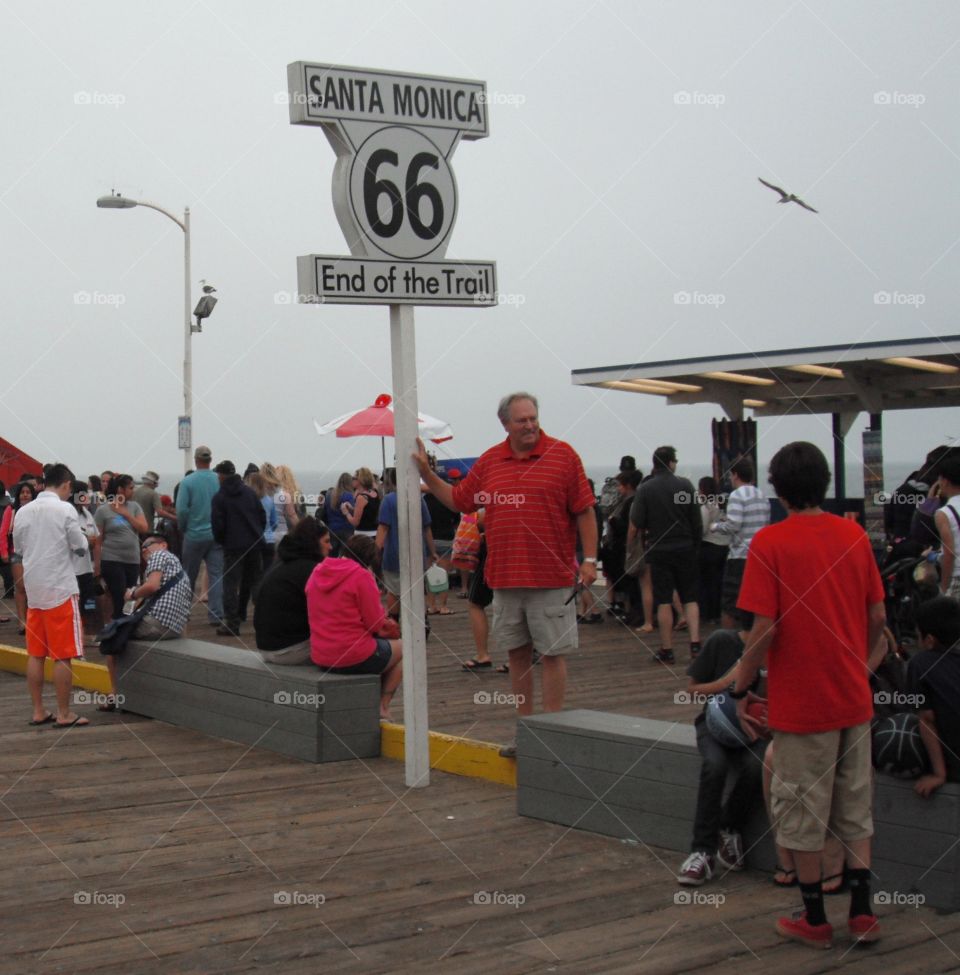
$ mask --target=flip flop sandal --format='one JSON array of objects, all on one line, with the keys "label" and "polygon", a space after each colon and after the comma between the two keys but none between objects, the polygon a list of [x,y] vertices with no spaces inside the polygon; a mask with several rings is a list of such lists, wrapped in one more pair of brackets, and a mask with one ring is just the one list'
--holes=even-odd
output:
[{"label": "flip flop sandal", "polygon": [[62,723],[58,721],[53,721],[53,727],[61,729],[67,729],[73,727],[86,727],[90,725],[89,720],[82,716],[77,716],[73,721]]},{"label": "flip flop sandal", "polygon": [[508,662],[498,666],[495,670],[496,673],[501,674],[509,674],[510,670]]},{"label": "flip flop sandal", "polygon": [[110,700],[102,703],[98,706],[97,710],[101,712],[115,712],[117,709],[117,705],[115,700]]},{"label": "flip flop sandal", "polygon": [[0,623],[4,623],[3,624],[11,622],[11,617],[7,616],[0,616]]},{"label": "flip flop sandal", "polygon": [[[841,871],[842,872],[823,878],[821,882],[821,888],[824,896],[829,896],[841,894],[845,892],[847,888],[846,877],[845,872]],[[828,889],[827,885],[838,881],[837,886],[832,886]]]},{"label": "flip flop sandal", "polygon": [[[798,879],[796,870],[784,868],[778,864],[775,869],[774,875],[771,880],[775,886],[786,888],[794,887],[798,885]],[[776,880],[776,874],[784,874],[788,879],[784,881]]]},{"label": "flip flop sandal", "polygon": [[437,615],[444,616],[449,616],[456,615],[455,611],[446,608],[437,611]]},{"label": "flip flop sandal", "polygon": [[39,720],[30,720],[28,723],[29,725],[34,726],[46,725],[54,720],[54,716],[52,713],[48,712],[45,717]]},{"label": "flip flop sandal", "polygon": [[470,672],[480,670],[484,670],[492,668],[492,660],[480,661],[475,658],[472,658],[463,664],[462,665],[462,670]]}]

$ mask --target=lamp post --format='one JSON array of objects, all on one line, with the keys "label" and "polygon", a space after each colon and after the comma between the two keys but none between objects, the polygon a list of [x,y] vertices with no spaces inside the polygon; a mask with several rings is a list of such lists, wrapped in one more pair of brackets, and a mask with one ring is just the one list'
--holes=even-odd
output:
[{"label": "lamp post", "polygon": [[190,212],[188,207],[185,208],[182,220],[166,209],[150,202],[133,200],[115,193],[97,198],[96,205],[100,208],[126,209],[141,206],[158,211],[176,223],[184,233],[184,338],[183,383],[184,412],[178,423],[178,441],[184,452],[184,471],[190,470],[192,463],[192,362],[191,339],[194,328],[191,315],[190,232]]}]

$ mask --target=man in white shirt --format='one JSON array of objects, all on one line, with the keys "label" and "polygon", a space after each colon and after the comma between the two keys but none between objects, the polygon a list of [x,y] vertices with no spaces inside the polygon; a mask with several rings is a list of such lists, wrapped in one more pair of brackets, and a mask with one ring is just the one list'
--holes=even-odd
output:
[{"label": "man in white shirt", "polygon": [[721,596],[721,624],[723,628],[749,630],[753,622],[752,616],[737,609],[737,602],[751,540],[758,531],[770,523],[770,506],[762,491],[755,485],[755,473],[752,459],[742,456],[729,469],[730,480],[734,489],[728,497],[725,519],[708,525],[711,532],[730,536],[728,556],[724,567]]},{"label": "man in white shirt", "polygon": [[[66,501],[72,492],[73,474],[65,465],[53,464],[46,476],[45,488],[34,501],[20,510],[14,525],[14,549],[22,565],[23,581],[28,601],[27,621],[27,682],[33,705],[32,725],[53,724],[62,728],[88,725],[88,720],[69,710],[72,682],[72,658],[82,658],[82,628],[77,585],[72,559],[88,552],[88,541],[82,532],[76,509]],[[46,711],[43,704],[44,665],[48,656],[54,661],[53,681],[57,700],[57,714]]]}]

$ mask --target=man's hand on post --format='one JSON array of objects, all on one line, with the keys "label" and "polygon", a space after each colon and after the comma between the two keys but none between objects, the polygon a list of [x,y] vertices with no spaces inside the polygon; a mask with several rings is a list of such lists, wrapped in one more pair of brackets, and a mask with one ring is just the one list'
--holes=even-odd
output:
[{"label": "man's hand on post", "polygon": [[421,478],[425,480],[431,471],[429,460],[425,446],[421,438],[417,437],[416,442],[418,450],[412,457],[419,471]]}]

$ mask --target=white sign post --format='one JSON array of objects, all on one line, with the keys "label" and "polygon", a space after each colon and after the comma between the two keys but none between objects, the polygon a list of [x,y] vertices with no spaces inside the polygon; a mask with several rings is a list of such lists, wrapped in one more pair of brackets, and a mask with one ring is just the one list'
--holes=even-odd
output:
[{"label": "white sign post", "polygon": [[290,123],[322,126],[338,157],[333,180],[333,206],[352,256],[309,255],[298,257],[298,300],[310,303],[389,304],[397,466],[401,588],[406,784],[412,788],[429,785],[429,751],[420,479],[414,461],[418,408],[413,305],[492,306],[496,304],[496,264],[491,261],[452,261],[443,260],[457,214],[457,186],[449,161],[460,139],[478,139],[488,136],[486,87],[482,82],[299,62],[288,65]]}]

